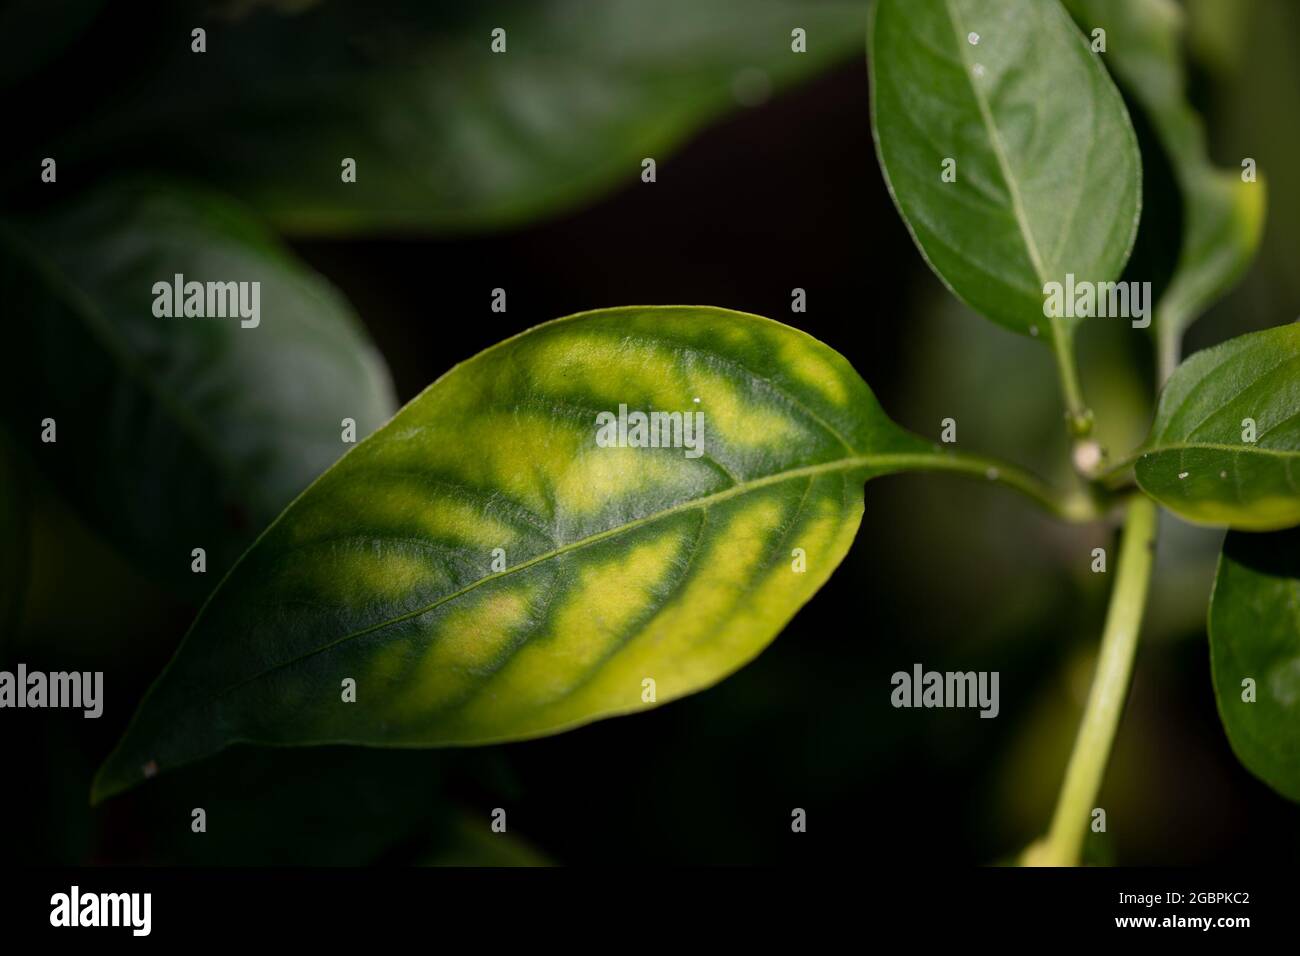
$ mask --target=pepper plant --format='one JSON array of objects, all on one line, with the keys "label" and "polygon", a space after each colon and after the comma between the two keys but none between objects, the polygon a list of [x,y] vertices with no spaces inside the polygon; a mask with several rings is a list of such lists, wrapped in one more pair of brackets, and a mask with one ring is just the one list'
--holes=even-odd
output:
[{"label": "pepper plant", "polygon": [[[508,339],[453,368],[317,476],[231,565],[94,781],[95,802],[237,743],[458,747],[527,739],[646,709],[710,687],[758,655],[829,578],[854,544],[869,479],[899,472],[940,472],[1005,486],[1063,522],[1115,524],[1120,535],[1093,683],[1053,817],[1022,863],[1077,863],[1126,698],[1151,578],[1159,509],[1190,522],[1227,529],[1208,615],[1214,691],[1227,736],[1244,765],[1283,796],[1300,801],[1300,325],[1279,325],[1182,358],[1182,333],[1245,272],[1262,233],[1265,184],[1248,156],[1240,169],[1216,169],[1186,96],[1175,9],[1165,0],[876,0],[866,11],[873,126],[880,170],[920,254],[955,297],[1010,333],[1036,339],[1055,358],[1063,412],[1075,481],[1059,488],[1016,466],[897,426],[850,363],[830,346],[775,320],[707,306],[612,307],[560,318]],[[127,221],[198,271],[206,255],[236,260],[270,241],[217,202],[126,186],[12,244],[10,278],[47,317],[28,347],[45,352],[99,322],[78,294],[50,295],[60,269],[110,303],[127,294],[111,275],[84,274],[94,230]],[[1102,449],[1075,359],[1075,330],[1084,322],[1121,322],[1151,342],[1160,394],[1147,441],[1135,449]],[[323,346],[313,368],[334,412],[375,424],[387,415],[388,390],[335,300],[282,262],[271,303],[317,325]],[[1143,161],[1128,104],[1140,109],[1171,163],[1182,205],[1182,234],[1173,275],[1153,302],[1128,264],[1143,212]],[[281,476],[250,518],[258,528],[321,467],[323,451],[243,447],[244,463]],[[123,490],[116,532],[140,553],[155,556],[224,530],[198,523],[150,540],[133,517],[129,460],[109,475]],[[666,415],[674,428],[698,419],[698,446],[629,440],[627,408]],[[351,224],[375,210],[352,195],[336,209],[313,196],[272,212],[284,220]],[[211,452],[182,421],[145,437],[184,462]],[[265,415],[302,416],[297,388],[263,399]],[[91,376],[114,377],[115,354],[89,342]],[[189,498],[224,500],[226,486],[171,485]],[[381,224],[405,223],[409,211],[398,201],[380,205]],[[84,483],[79,465],[52,465],[67,487]],[[542,207],[561,200],[526,188],[521,193]],[[467,210],[440,206],[436,216],[462,222]],[[153,335],[147,321],[129,330],[137,344]],[[138,402],[157,399],[149,384],[135,384]],[[493,222],[516,214],[493,206]]]}]

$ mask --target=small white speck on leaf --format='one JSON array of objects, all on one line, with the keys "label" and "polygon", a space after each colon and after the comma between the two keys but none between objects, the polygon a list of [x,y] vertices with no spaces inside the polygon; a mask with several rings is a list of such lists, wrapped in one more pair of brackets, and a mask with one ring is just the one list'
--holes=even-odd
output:
[{"label": "small white speck on leaf", "polygon": [[980,41],[980,37],[978,33],[972,31],[968,35],[967,40],[972,46],[977,45]]},{"label": "small white speck on leaf", "polygon": [[975,77],[980,78],[984,76],[985,70],[982,64],[977,63],[973,65],[972,73]]},{"label": "small white speck on leaf", "polygon": [[1189,476],[1189,472],[1180,472],[1177,477],[1181,480],[1186,478]]}]

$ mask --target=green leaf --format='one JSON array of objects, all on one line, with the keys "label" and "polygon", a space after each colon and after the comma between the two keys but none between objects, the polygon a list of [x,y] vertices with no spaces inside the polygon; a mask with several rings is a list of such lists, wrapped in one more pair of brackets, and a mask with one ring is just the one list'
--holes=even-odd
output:
[{"label": "green leaf", "polygon": [[[134,139],[152,164],[174,155],[263,212],[278,227],[296,233],[352,234],[399,230],[499,229],[557,213],[622,185],[639,184],[643,157],[663,160],[701,127],[746,103],[817,74],[861,47],[866,12],[863,0],[754,0],[738,5],[694,0],[535,0],[525,3],[478,0],[473,3],[407,3],[386,8],[381,18],[367,5],[323,2],[293,17],[262,9],[212,35],[207,54],[196,58],[184,46],[149,82],[150,98],[142,102],[137,91],[86,137],[77,137],[76,148],[119,151]],[[356,160],[356,183],[341,182],[343,158]],[[807,53],[793,53],[791,32],[806,30]],[[492,30],[505,29],[506,52],[492,52]],[[238,130],[238,135],[214,135],[212,130]]]},{"label": "green leaf", "polygon": [[1218,78],[1238,72],[1246,53],[1249,30],[1261,27],[1258,0],[1186,0],[1188,45],[1196,62],[1202,64]]},{"label": "green leaf", "polygon": [[[27,227],[0,229],[0,273],[10,314],[23,317],[7,325],[7,353],[17,358],[0,381],[0,414],[37,465],[90,522],[140,564],[192,594],[205,594],[262,527],[348,447],[341,441],[343,417],[355,418],[359,438],[384,420],[394,406],[386,371],[341,296],[294,260],[242,211],[215,196],[175,187],[121,184],[102,190]],[[245,328],[242,318],[156,317],[154,283],[173,283],[176,273],[193,282],[260,282],[260,325]],[[191,552],[206,549],[207,574],[191,573]],[[55,419],[56,442],[42,442],[44,420]]]},{"label": "green leaf", "polygon": [[439,835],[439,847],[424,858],[421,865],[447,867],[542,867],[554,865],[549,859],[535,849],[531,844],[508,832],[494,832],[484,819],[463,811],[445,825]]},{"label": "green leaf", "polygon": [[1107,50],[1103,58],[1120,82],[1150,118],[1178,178],[1184,211],[1184,234],[1175,273],[1153,316],[1155,333],[1176,349],[1184,329],[1237,282],[1252,260],[1262,236],[1267,194],[1262,178],[1253,183],[1242,182],[1241,170],[1219,170],[1210,162],[1203,124],[1187,101],[1184,53],[1185,13],[1174,0],[1064,0],[1085,33],[1101,27],[1107,31]]},{"label": "green leaf", "polygon": [[[1077,319],[1044,316],[1045,286],[1050,282],[1114,280],[1123,269],[1136,235],[1141,203],[1140,155],[1126,109],[1108,74],[1056,0],[947,0],[919,3],[908,0],[878,0],[871,16],[869,35],[873,126],[879,158],[889,189],[923,256],[948,287],[976,311],[1018,333],[1066,338]],[[941,179],[945,159],[956,160],[956,181]]]},{"label": "green leaf", "polygon": [[[127,819],[159,821],[174,820],[177,825],[153,827],[146,846],[122,847],[115,863],[194,866],[361,866],[412,859],[430,841],[436,849],[458,844],[445,819],[459,810],[443,795],[445,774],[437,756],[424,752],[335,747],[307,748],[292,750],[236,746],[211,759],[160,778],[155,785],[135,791],[115,812]],[[189,826],[191,808],[202,807],[217,840],[196,839]]]},{"label": "green leaf", "polygon": [[1290,800],[1300,801],[1300,528],[1269,534],[1229,533],[1225,541],[1210,606],[1209,625],[1213,679],[1219,712],[1232,748],[1244,766]]},{"label": "green leaf", "polygon": [[[802,332],[759,317],[706,307],[633,307],[584,313],[542,325],[478,354],[434,383],[298,498],[247,552],[212,597],[96,780],[96,800],[137,784],[146,766],[164,769],[206,756],[237,740],[277,745],[340,742],[401,746],[486,744],[555,733],[604,717],[647,710],[650,679],[657,704],[711,686],[758,654],[844,558],[859,525],[864,479],[941,457],[933,445],[894,426],[845,358]],[[597,446],[597,415],[627,410],[703,415],[702,444],[650,448]],[[340,702],[346,679],[356,680],[356,703]]]},{"label": "green leaf", "polygon": [[1292,324],[1242,336],[1195,354],[1178,368],[1162,392],[1153,428],[1135,466],[1137,482],[1147,493],[1173,512],[1192,522],[1261,531],[1279,529],[1300,523],[1300,324]]}]

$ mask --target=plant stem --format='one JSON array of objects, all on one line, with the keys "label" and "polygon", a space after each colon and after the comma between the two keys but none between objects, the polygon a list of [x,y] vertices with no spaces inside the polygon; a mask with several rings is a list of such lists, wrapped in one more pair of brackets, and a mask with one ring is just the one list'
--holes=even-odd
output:
[{"label": "plant stem", "polygon": [[1179,324],[1175,315],[1157,311],[1156,345],[1157,371],[1157,388],[1162,388],[1179,364],[1180,356],[1180,336],[1177,331]]},{"label": "plant stem", "polygon": [[1104,513],[1093,498],[1082,493],[1063,495],[1030,472],[1002,461],[982,456],[952,452],[940,455],[889,455],[890,463],[903,464],[908,471],[950,472],[999,482],[1029,497],[1061,520],[1073,523],[1082,523],[1098,520]]},{"label": "plant stem", "polygon": [[1076,865],[1102,780],[1127,693],[1153,562],[1157,515],[1156,504],[1141,494],[1130,499],[1116,570],[1116,580],[1104,627],[1096,671],[1046,842],[1034,848],[1027,862],[1043,865]]},{"label": "plant stem", "polygon": [[1066,415],[1072,436],[1076,439],[1086,438],[1091,433],[1093,417],[1083,398],[1076,366],[1073,344],[1073,334],[1071,330],[1062,327],[1061,323],[1054,323],[1053,332],[1053,349],[1058,369],[1063,398],[1066,408]]}]

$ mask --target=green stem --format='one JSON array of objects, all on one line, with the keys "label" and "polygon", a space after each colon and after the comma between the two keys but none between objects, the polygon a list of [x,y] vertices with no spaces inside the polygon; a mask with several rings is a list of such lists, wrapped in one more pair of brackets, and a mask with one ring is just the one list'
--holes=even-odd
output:
[{"label": "green stem", "polygon": [[1076,366],[1073,344],[1073,332],[1058,322],[1053,324],[1053,350],[1058,370],[1067,419],[1072,435],[1077,439],[1085,438],[1091,433],[1093,417],[1083,398]]},{"label": "green stem", "polygon": [[1031,473],[1014,465],[984,456],[950,452],[939,455],[893,455],[890,459],[910,471],[950,472],[1001,483],[1025,495],[1060,519],[1072,523],[1083,523],[1099,519],[1104,514],[1093,498],[1081,493],[1063,495]]},{"label": "green stem", "polygon": [[1077,865],[1085,832],[1089,825],[1127,693],[1152,569],[1157,521],[1156,505],[1143,495],[1135,495],[1129,503],[1116,570],[1116,580],[1105,623],[1095,676],[1046,842],[1033,849],[1030,862],[1043,865]]},{"label": "green stem", "polygon": [[1176,315],[1157,311],[1156,346],[1157,370],[1157,387],[1162,388],[1179,364],[1180,356],[1180,335],[1176,330],[1181,326]]}]

